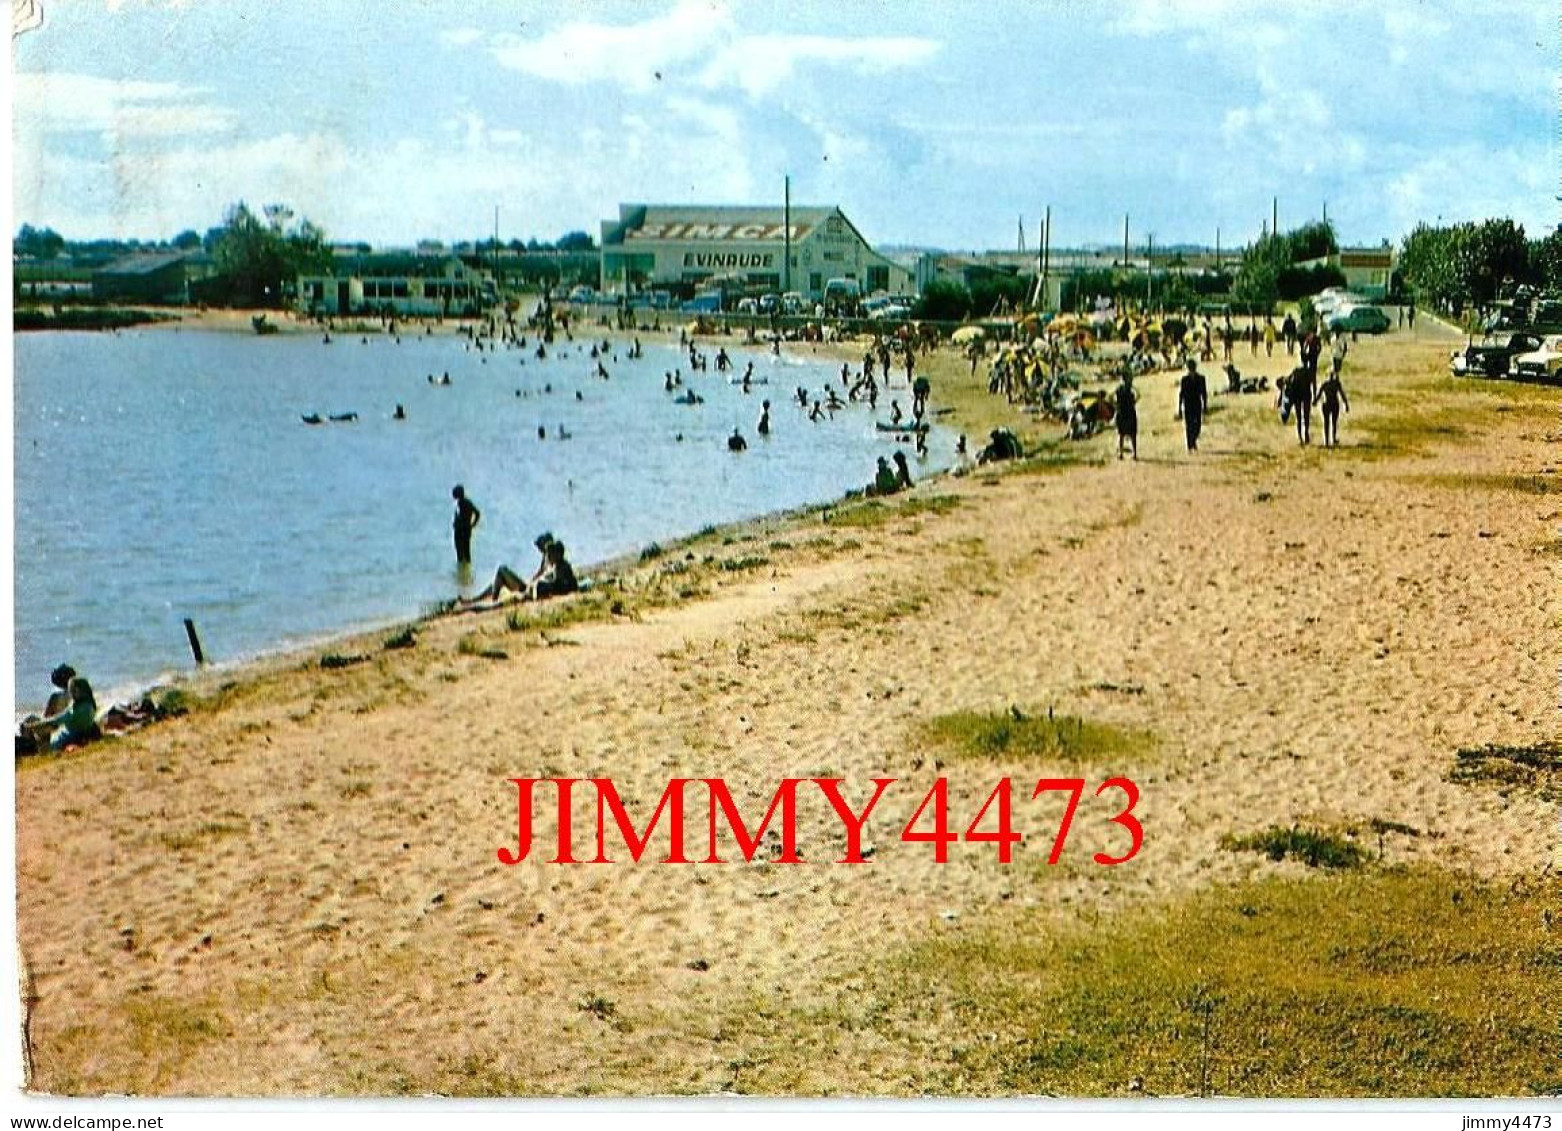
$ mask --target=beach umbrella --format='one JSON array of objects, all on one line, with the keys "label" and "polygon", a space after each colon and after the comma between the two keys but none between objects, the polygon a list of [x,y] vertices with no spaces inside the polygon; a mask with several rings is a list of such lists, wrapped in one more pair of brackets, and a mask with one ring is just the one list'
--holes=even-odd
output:
[{"label": "beach umbrella", "polygon": [[965,326],[957,329],[951,336],[951,342],[957,345],[962,345],[981,340],[985,337],[985,331],[979,326]]}]

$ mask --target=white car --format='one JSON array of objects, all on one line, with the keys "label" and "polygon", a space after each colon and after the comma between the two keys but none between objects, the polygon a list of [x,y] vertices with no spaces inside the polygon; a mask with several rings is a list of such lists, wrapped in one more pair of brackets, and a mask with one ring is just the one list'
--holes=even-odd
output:
[{"label": "white car", "polygon": [[1562,374],[1562,335],[1550,335],[1544,339],[1540,348],[1532,352],[1518,355],[1512,359],[1511,373],[1520,380],[1556,381]]}]

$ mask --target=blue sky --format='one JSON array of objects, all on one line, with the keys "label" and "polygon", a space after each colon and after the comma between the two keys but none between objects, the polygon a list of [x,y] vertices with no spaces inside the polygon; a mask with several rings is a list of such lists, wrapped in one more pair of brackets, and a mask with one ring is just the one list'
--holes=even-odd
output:
[{"label": "blue sky", "polygon": [[796,204],[839,204],[871,242],[966,249],[1014,247],[1020,215],[1033,246],[1043,206],[1052,205],[1055,244],[1117,243],[1127,212],[1133,241],[1239,244],[1257,235],[1277,195],[1282,229],[1328,212],[1346,242],[1396,241],[1417,222],[1510,216],[1538,236],[1558,221],[1558,49],[1555,5],[1526,0],[1310,0],[878,2],[412,2],[320,0],[41,0],[45,23],[13,44],[13,225],[51,226],[65,235],[161,238],[217,225],[228,203],[284,201],[337,239],[389,244],[490,234],[497,205],[501,238],[554,237],[616,215],[619,202],[778,203],[787,172]]}]

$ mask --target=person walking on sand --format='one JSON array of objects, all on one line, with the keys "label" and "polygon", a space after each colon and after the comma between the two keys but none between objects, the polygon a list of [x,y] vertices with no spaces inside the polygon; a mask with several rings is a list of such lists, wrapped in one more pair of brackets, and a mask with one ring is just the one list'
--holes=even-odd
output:
[{"label": "person walking on sand", "polygon": [[1338,425],[1341,403],[1349,413],[1349,402],[1340,379],[1339,368],[1336,366],[1329,379],[1320,386],[1314,398],[1314,403],[1322,400],[1322,413],[1325,442],[1326,447],[1338,446]]},{"label": "person walking on sand", "polygon": [[470,549],[472,532],[481,520],[481,512],[466,496],[462,485],[458,484],[452,488],[452,497],[455,501],[456,508],[453,520],[453,531],[456,556],[458,565],[470,565],[471,559]]},{"label": "person walking on sand", "polygon": [[1131,445],[1133,461],[1137,461],[1137,435],[1138,427],[1136,401],[1137,395],[1133,386],[1131,374],[1125,373],[1115,393],[1114,416],[1119,439],[1119,459],[1123,459],[1125,439]]},{"label": "person walking on sand", "polygon": [[1184,422],[1187,451],[1196,451],[1202,424],[1202,418],[1207,408],[1208,397],[1206,380],[1198,369],[1196,360],[1190,357],[1187,362],[1187,372],[1181,380],[1179,388],[1177,417]]},{"label": "person walking on sand", "polygon": [[1293,315],[1288,312],[1281,326],[1281,333],[1284,339],[1287,357],[1293,355],[1297,339],[1298,327]]},{"label": "person walking on sand", "polygon": [[1295,414],[1295,424],[1299,443],[1304,446],[1310,445],[1310,419],[1317,381],[1315,370],[1309,368],[1304,365],[1297,368],[1291,375],[1288,397],[1292,410]]},{"label": "person walking on sand", "polygon": [[1263,338],[1267,357],[1272,357],[1277,338],[1277,332],[1271,315],[1266,320],[1263,332]]}]

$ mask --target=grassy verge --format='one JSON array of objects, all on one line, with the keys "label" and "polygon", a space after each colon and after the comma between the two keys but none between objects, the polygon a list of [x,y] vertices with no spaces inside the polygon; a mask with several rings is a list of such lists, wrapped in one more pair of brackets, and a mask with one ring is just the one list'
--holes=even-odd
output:
[{"label": "grassy verge", "polygon": [[1562,1045],[1554,1001],[1562,954],[1552,910],[1562,896],[1557,880],[1500,890],[1440,871],[1345,872],[1301,880],[1277,879],[1213,890],[1174,905],[1136,913],[1099,930],[1063,929],[1018,908],[903,949],[872,966],[861,982],[794,1017],[772,1017],[732,1082],[740,1091],[836,1091],[834,1058],[856,1056],[893,1091],[980,1095],[1480,1096],[1553,1094],[1562,1089]]}]

